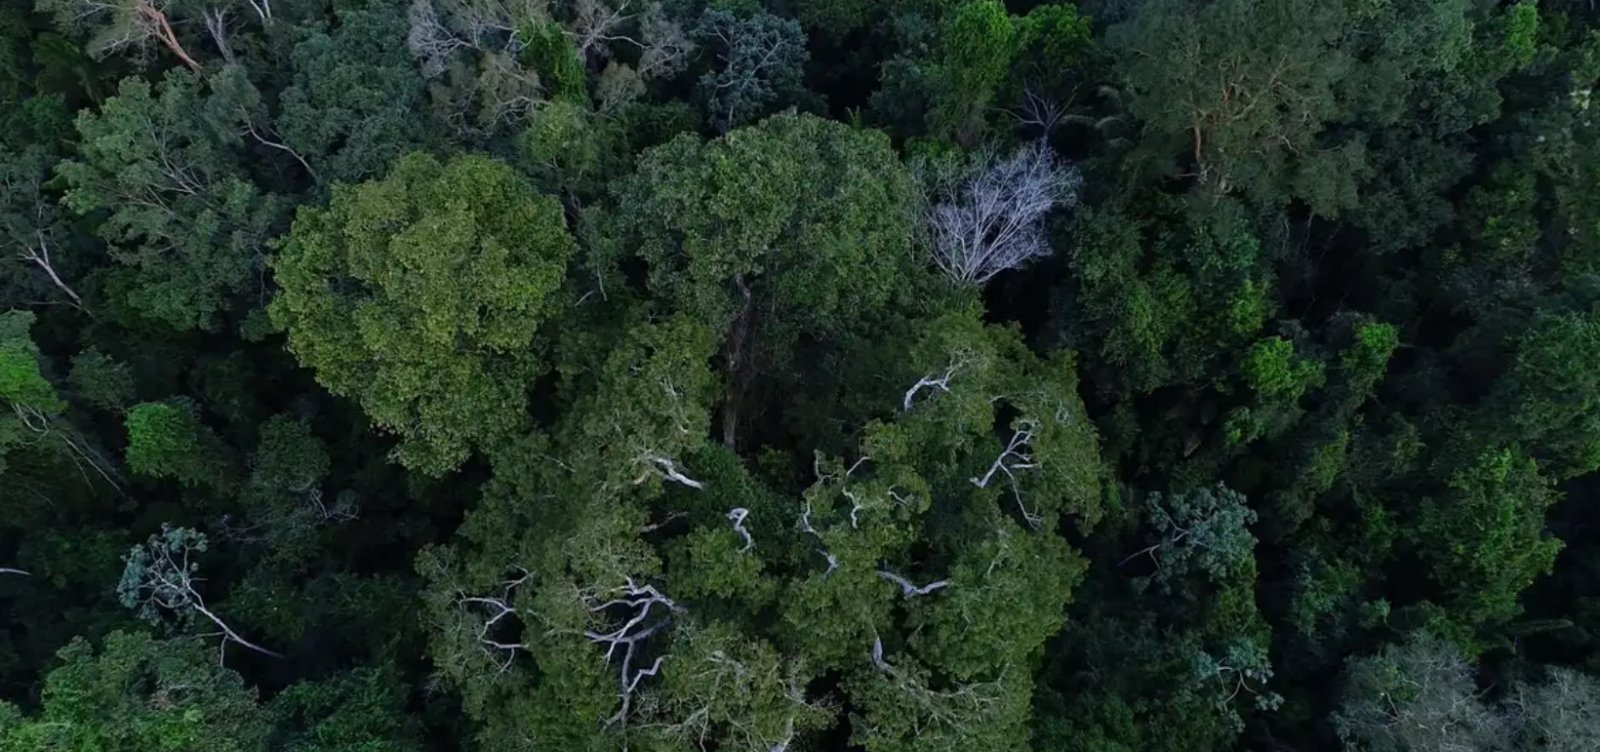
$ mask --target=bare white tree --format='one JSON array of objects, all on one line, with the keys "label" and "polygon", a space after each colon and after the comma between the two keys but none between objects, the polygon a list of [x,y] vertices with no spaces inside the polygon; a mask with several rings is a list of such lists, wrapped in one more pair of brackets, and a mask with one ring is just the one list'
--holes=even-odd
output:
[{"label": "bare white tree", "polygon": [[1516,684],[1506,701],[1506,709],[1514,725],[1518,726],[1523,749],[1545,752],[1588,752],[1600,748],[1600,679],[1568,668],[1550,666],[1548,678],[1544,683],[1536,685],[1522,683]]},{"label": "bare white tree", "polygon": [[521,63],[525,23],[549,17],[546,0],[413,0],[408,15],[407,48],[418,61],[423,78],[434,79],[448,74],[445,86],[435,88],[450,95],[445,98],[447,120],[464,132],[489,132],[527,117],[544,101],[545,89],[537,73]]},{"label": "bare white tree", "polygon": [[580,55],[586,62],[603,61],[613,56],[611,44],[618,43],[637,49],[640,55],[637,71],[641,78],[647,79],[674,74],[682,68],[694,46],[687,32],[664,10],[659,2],[642,2],[638,0],[575,0],[569,32]]},{"label": "bare white tree", "polygon": [[1431,635],[1416,633],[1405,642],[1386,646],[1377,656],[1352,658],[1347,669],[1343,703],[1331,721],[1335,730],[1348,747],[1379,752],[1448,752],[1505,749],[1508,735],[1505,720],[1484,702],[1471,667],[1453,646]]},{"label": "bare white tree", "polygon": [[7,574],[23,576],[31,576],[31,573],[25,570],[14,568],[4,567],[0,567],[0,574]]},{"label": "bare white tree", "polygon": [[442,74],[448,66],[450,56],[455,52],[470,47],[469,43],[446,24],[433,0],[414,0],[408,15],[410,25],[406,41],[408,50],[418,59],[423,77],[430,79]]},{"label": "bare white tree", "polygon": [[922,219],[933,261],[954,280],[965,285],[983,285],[1003,270],[1020,268],[1035,258],[1050,254],[1042,220],[1055,207],[1076,205],[1082,178],[1076,169],[1058,160],[1045,142],[1040,139],[1002,160],[991,149],[980,152],[969,169],[955,174],[924,175],[924,206]]}]

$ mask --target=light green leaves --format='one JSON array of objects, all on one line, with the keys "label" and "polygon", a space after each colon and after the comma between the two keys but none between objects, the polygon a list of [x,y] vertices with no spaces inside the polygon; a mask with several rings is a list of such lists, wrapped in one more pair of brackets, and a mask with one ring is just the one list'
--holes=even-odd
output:
[{"label": "light green leaves", "polygon": [[539,330],[574,247],[558,203],[535,192],[506,166],[483,157],[462,157],[443,164],[422,153],[401,159],[386,179],[355,186],[339,186],[328,209],[303,209],[272,264],[284,291],[269,309],[275,324],[288,331],[289,347],[332,392],[357,398],[377,426],[397,434],[404,440],[394,455],[402,464],[437,476],[464,462],[473,446],[493,446],[525,424],[529,387],[545,369],[539,354]]}]

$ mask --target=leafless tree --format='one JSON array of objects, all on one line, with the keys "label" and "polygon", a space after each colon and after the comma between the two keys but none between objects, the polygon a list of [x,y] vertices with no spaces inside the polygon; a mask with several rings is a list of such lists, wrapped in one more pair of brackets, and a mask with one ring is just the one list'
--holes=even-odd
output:
[{"label": "leafless tree", "polygon": [[1504,721],[1483,702],[1470,666],[1453,646],[1431,635],[1415,634],[1403,643],[1389,645],[1378,655],[1350,661],[1343,704],[1332,720],[1334,728],[1347,745],[1377,752],[1449,752],[1505,748],[1507,732]]},{"label": "leafless tree", "polygon": [[681,70],[693,48],[693,42],[682,26],[668,15],[658,2],[642,2],[638,0],[575,0],[568,31],[581,58],[595,67],[613,56],[611,44],[621,44],[639,50],[639,59],[636,71],[640,79],[647,80],[672,75]]},{"label": "leafless tree", "polygon": [[1039,93],[1030,87],[1024,93],[1024,100],[1016,115],[1021,124],[1039,129],[1042,138],[1047,138],[1052,134],[1067,115],[1067,110],[1061,103],[1051,96]]},{"label": "leafless tree", "polygon": [[921,175],[924,188],[922,220],[933,261],[952,279],[965,285],[983,285],[1003,270],[1021,268],[1033,259],[1051,253],[1042,220],[1055,207],[1075,205],[1082,180],[1078,170],[1059,161],[1042,139],[1001,160],[991,149],[980,152],[973,165],[963,171],[943,170],[934,175]]},{"label": "leafless tree", "polygon": [[0,567],[0,574],[6,574],[24,576],[31,576],[31,573],[25,570],[14,568]]},{"label": "leafless tree", "polygon": [[643,42],[637,69],[641,79],[648,80],[672,76],[682,71],[695,49],[695,45],[688,31],[668,14],[659,3],[651,3],[639,20],[640,35]]},{"label": "leafless tree", "polygon": [[547,16],[545,0],[413,0],[408,15],[407,48],[418,61],[423,78],[434,79],[448,73],[448,119],[463,131],[489,132],[528,115],[543,101],[544,90],[537,73],[522,64],[520,58],[525,41],[521,36],[524,23]]},{"label": "leafless tree", "polygon": [[1506,708],[1514,724],[1519,727],[1524,749],[1546,752],[1589,752],[1600,748],[1600,679],[1568,668],[1550,666],[1547,680],[1539,684],[1518,683],[1513,689],[1506,702]]},{"label": "leafless tree", "polygon": [[407,49],[418,59],[423,77],[431,79],[443,73],[447,67],[450,56],[456,51],[469,47],[469,43],[446,24],[433,0],[414,0],[407,16],[410,24],[407,39]]}]

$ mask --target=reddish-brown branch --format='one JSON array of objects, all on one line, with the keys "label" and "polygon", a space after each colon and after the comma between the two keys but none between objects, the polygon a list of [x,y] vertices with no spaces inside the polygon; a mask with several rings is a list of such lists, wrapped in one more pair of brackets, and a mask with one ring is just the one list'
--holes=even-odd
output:
[{"label": "reddish-brown branch", "polygon": [[157,35],[166,46],[188,67],[193,71],[199,73],[203,67],[183,49],[176,36],[165,14],[161,10],[147,2],[139,4],[138,9],[141,14],[157,26]]}]

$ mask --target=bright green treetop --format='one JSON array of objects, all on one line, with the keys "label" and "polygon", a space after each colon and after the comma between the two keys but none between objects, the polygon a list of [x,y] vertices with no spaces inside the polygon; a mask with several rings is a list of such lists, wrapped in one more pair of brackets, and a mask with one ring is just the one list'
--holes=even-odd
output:
[{"label": "bright green treetop", "polygon": [[484,157],[462,157],[444,164],[422,153],[401,159],[386,179],[337,189],[328,209],[303,209],[272,264],[284,292],[269,307],[274,323],[288,332],[289,347],[330,391],[357,399],[376,425],[403,438],[395,456],[405,465],[437,476],[458,466],[475,446],[492,446],[524,424],[530,385],[543,371],[538,332],[574,247],[558,203],[538,194],[506,166]]}]

